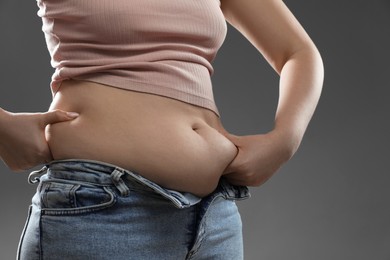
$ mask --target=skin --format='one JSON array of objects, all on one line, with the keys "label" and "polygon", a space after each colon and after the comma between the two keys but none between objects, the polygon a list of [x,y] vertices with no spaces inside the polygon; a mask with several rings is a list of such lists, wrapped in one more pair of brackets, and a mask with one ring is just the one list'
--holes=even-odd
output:
[{"label": "skin", "polygon": [[4,163],[12,170],[17,172],[22,171],[43,163],[51,161],[53,159],[48,145],[45,138],[44,130],[47,125],[75,119],[79,115],[76,113],[69,113],[61,110],[57,110],[44,113],[13,113],[0,109],[0,156]]},{"label": "skin", "polygon": [[321,56],[312,41],[303,28],[281,0],[221,0],[221,8],[227,21],[247,38],[265,58],[280,76],[278,107],[276,111],[274,128],[270,133],[244,136],[226,135],[239,149],[238,155],[225,170],[225,176],[231,183],[239,185],[259,186],[269,179],[283,164],[291,158],[298,148],[320,97],[324,74]]},{"label": "skin", "polygon": [[[243,136],[238,136],[225,132],[221,133],[237,146],[238,152],[235,158],[226,168],[223,174],[232,184],[252,186],[259,186],[269,179],[281,166],[291,158],[298,148],[320,97],[323,80],[323,64],[320,54],[310,38],[302,27],[281,0],[221,0],[221,9],[227,21],[245,36],[265,58],[280,76],[279,93],[279,101],[275,116],[274,129],[268,133]],[[74,119],[78,115],[72,116],[66,115],[65,111],[58,110],[45,113],[11,113],[0,109],[0,156],[7,166],[12,170],[16,171],[25,170],[51,160],[52,156],[44,135],[46,125]],[[23,129],[29,129],[28,133]]]}]

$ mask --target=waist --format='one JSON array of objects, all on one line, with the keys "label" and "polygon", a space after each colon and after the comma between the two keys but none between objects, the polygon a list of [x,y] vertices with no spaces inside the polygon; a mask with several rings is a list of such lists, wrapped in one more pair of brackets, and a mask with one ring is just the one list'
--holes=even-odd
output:
[{"label": "waist", "polygon": [[203,196],[211,192],[217,185],[223,171],[234,158],[237,153],[237,147],[223,135],[225,131],[218,116],[210,110],[192,105],[176,100],[156,95],[120,89],[90,82],[69,80],[63,82],[55,96],[49,110],[56,109],[78,112],[80,116],[75,120],[49,125],[46,130],[46,136],[54,159],[87,159],[96,160],[113,164],[128,170],[137,172],[164,187],[181,191],[191,192],[197,195]]},{"label": "waist", "polygon": [[[101,186],[115,186],[121,195],[129,189],[133,191],[138,191],[157,194],[172,201],[175,206],[179,208],[185,208],[197,204],[201,199],[189,193],[181,193],[174,190],[166,189],[149,180],[144,178],[135,172],[131,172],[111,164],[90,160],[63,160],[53,161],[45,165],[45,167],[39,171],[32,172],[29,177],[34,183],[38,178],[40,182],[61,181],[76,184],[83,184]],[[219,183],[217,188],[214,192],[215,195],[219,194],[228,199],[241,200],[250,197],[247,187],[233,186],[227,182],[222,178]]]}]

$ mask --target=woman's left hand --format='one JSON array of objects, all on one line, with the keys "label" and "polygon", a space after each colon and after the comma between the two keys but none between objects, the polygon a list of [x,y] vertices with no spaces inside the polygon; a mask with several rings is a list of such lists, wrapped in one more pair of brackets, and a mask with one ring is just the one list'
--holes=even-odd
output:
[{"label": "woman's left hand", "polygon": [[279,168],[287,161],[290,159],[293,153],[289,147],[290,141],[284,136],[279,134],[274,131],[265,134],[238,136],[227,133],[224,135],[238,147],[238,153],[234,160],[228,165],[223,174],[223,175],[232,185],[251,186],[260,186],[276,173]]}]

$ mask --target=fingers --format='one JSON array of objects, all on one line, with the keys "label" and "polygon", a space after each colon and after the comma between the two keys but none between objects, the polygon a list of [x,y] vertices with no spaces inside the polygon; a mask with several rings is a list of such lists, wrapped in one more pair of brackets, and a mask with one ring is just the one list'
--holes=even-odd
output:
[{"label": "fingers", "polygon": [[232,173],[239,171],[239,169],[242,164],[242,160],[243,156],[242,154],[242,150],[241,148],[237,146],[238,150],[238,152],[236,156],[235,157],[225,169],[222,174],[223,175],[229,174]]},{"label": "fingers", "polygon": [[71,120],[76,118],[80,115],[78,113],[72,112],[68,112],[60,110],[55,110],[47,112],[41,114],[43,118],[42,120],[43,120],[44,125],[52,124],[54,123]]},{"label": "fingers", "polygon": [[238,152],[235,157],[225,169],[222,174],[223,175],[224,175],[236,172],[242,163],[241,161],[243,157],[243,154],[241,136],[234,135],[227,132],[223,132],[224,136],[228,139],[237,147],[238,151]]},{"label": "fingers", "polygon": [[225,176],[226,179],[230,184],[238,186],[251,186],[247,184],[247,183],[240,179],[233,178],[230,176]]}]

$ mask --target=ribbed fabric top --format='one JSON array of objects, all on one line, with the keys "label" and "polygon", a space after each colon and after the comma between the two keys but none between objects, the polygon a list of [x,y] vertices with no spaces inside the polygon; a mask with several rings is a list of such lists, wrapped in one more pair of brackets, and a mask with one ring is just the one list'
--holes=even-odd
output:
[{"label": "ribbed fabric top", "polygon": [[95,82],[119,88],[161,95],[210,109],[220,116],[213,97],[211,77],[214,71],[211,64],[223,42],[227,32],[227,25],[221,9],[219,0],[60,0],[37,0],[39,9],[38,14],[42,19],[43,24],[42,28],[51,58],[51,64],[55,69],[50,86],[54,96],[63,80],[70,78]]}]

